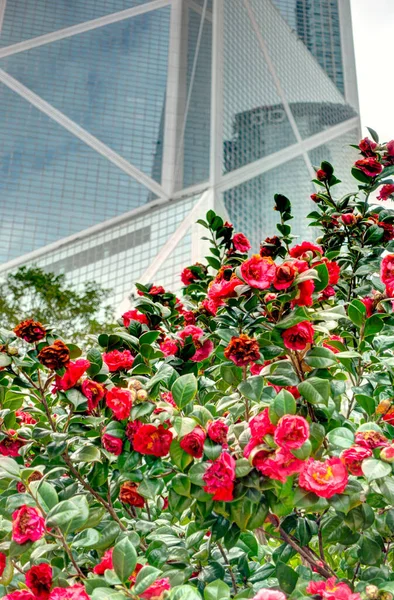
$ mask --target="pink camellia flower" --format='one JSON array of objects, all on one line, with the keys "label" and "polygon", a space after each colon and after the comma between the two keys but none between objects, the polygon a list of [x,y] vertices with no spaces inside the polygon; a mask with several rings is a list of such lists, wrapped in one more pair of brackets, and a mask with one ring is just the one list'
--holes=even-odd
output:
[{"label": "pink camellia flower", "polygon": [[341,582],[337,582],[335,577],[331,577],[325,581],[317,581],[319,582],[310,581],[306,589],[307,593],[314,596],[319,596],[324,600],[361,600],[361,597],[359,593],[353,593],[350,587],[346,584]]},{"label": "pink camellia flower", "polygon": [[170,339],[171,338],[167,338],[162,342],[160,344],[160,350],[162,351],[165,356],[172,356],[176,354],[178,352],[179,348],[176,342],[175,341]]},{"label": "pink camellia flower", "polygon": [[360,141],[359,146],[360,151],[366,156],[375,156],[375,150],[377,146],[377,143],[376,143],[372,140],[366,137]]},{"label": "pink camellia flower", "polygon": [[291,302],[291,307],[298,306],[313,306],[313,300],[312,295],[314,291],[315,287],[313,280],[307,280],[300,282],[297,286],[297,291],[295,296]]},{"label": "pink camellia flower", "polygon": [[298,269],[296,267],[294,263],[289,261],[290,262],[285,262],[276,267],[275,279],[274,277],[273,286],[278,290],[284,290],[289,288],[293,283],[298,273]]},{"label": "pink camellia flower", "polygon": [[65,391],[74,387],[82,376],[90,366],[90,362],[87,360],[82,358],[72,362],[69,362],[65,369],[65,373],[61,376],[56,375],[55,384],[53,391]]},{"label": "pink camellia flower", "polygon": [[299,473],[304,463],[303,461],[293,456],[290,451],[285,448],[280,448],[267,456],[266,456],[264,452],[257,454],[254,458],[253,465],[265,476],[285,483],[288,477],[297,473]]},{"label": "pink camellia flower", "polygon": [[0,552],[0,578],[1,578],[5,568],[6,564],[7,557],[6,556],[3,552]]},{"label": "pink camellia flower", "polygon": [[373,449],[389,445],[387,438],[383,434],[378,431],[372,430],[365,430],[356,432],[355,437],[355,444],[367,448]]},{"label": "pink camellia flower", "polygon": [[181,280],[184,285],[187,286],[194,282],[199,277],[193,273],[189,268],[186,268],[182,271],[181,276]]},{"label": "pink camellia flower", "polygon": [[170,590],[171,588],[170,582],[169,578],[162,578],[157,580],[150,586],[143,593],[138,595],[144,600],[160,600],[163,598],[164,592]]},{"label": "pink camellia flower", "polygon": [[213,280],[210,284],[208,288],[208,300],[215,303],[218,306],[222,305],[224,300],[225,299],[236,296],[236,292],[235,290],[238,286],[242,286],[243,282],[234,275],[232,275],[229,280],[223,279],[219,281]]},{"label": "pink camellia flower", "polygon": [[307,321],[303,321],[284,331],[283,330],[282,336],[285,347],[291,350],[296,350],[300,351],[305,349],[308,345],[313,343],[314,330],[311,324]]},{"label": "pink camellia flower", "polygon": [[281,592],[266,588],[264,588],[259,590],[255,596],[253,596],[252,600],[286,600],[286,596]]},{"label": "pink camellia flower", "polygon": [[269,411],[268,406],[260,413],[251,419],[249,423],[249,427],[253,438],[258,438],[260,441],[266,435],[273,435],[275,431],[275,425],[272,424],[269,417]]},{"label": "pink camellia flower", "polygon": [[238,233],[233,236],[232,241],[235,249],[240,252],[245,254],[250,250],[251,246],[250,242],[249,241],[246,236],[242,233]]},{"label": "pink camellia flower", "polygon": [[275,264],[271,258],[267,257],[262,257],[258,254],[256,254],[241,264],[240,271],[243,279],[250,287],[262,290],[268,288],[273,282],[275,278],[276,268]]},{"label": "pink camellia flower", "polygon": [[105,397],[106,391],[105,387],[100,384],[99,383],[89,379],[85,379],[82,383],[81,390],[83,395],[87,398],[88,410],[90,412],[96,408],[101,400]]},{"label": "pink camellia flower", "polygon": [[260,374],[263,369],[265,365],[264,364],[254,363],[250,363],[250,373],[255,376]]},{"label": "pink camellia flower", "polygon": [[353,475],[358,476],[362,476],[363,472],[361,466],[364,459],[370,458],[373,454],[371,449],[360,446],[352,446],[341,453],[340,457],[342,461],[345,465],[349,472]]},{"label": "pink camellia flower", "polygon": [[58,587],[53,589],[50,595],[48,600],[90,600],[90,599],[85,590],[84,586],[80,584],[76,584],[66,588],[62,588]]},{"label": "pink camellia flower", "polygon": [[100,562],[93,568],[93,572],[98,575],[104,575],[105,571],[108,569],[113,569],[113,562],[112,560],[113,548],[109,548],[111,549],[106,550]]},{"label": "pink camellia flower", "polygon": [[387,200],[394,195],[394,184],[384,184],[380,189],[379,194],[377,197],[378,200],[385,201]]},{"label": "pink camellia flower", "polygon": [[367,296],[367,297],[361,299],[361,301],[364,305],[366,308],[366,316],[368,317],[372,316],[373,312],[374,304],[374,299],[371,297]]},{"label": "pink camellia flower", "polygon": [[322,247],[318,246],[318,245],[311,242],[305,241],[298,245],[297,245],[290,249],[289,254],[292,258],[297,258],[305,261],[309,261],[312,258],[323,255],[323,251]]},{"label": "pink camellia flower", "polygon": [[284,415],[279,420],[276,427],[274,435],[274,441],[278,446],[289,449],[295,449],[301,447],[309,437],[309,425],[304,417],[295,415]]},{"label": "pink camellia flower", "polygon": [[129,417],[132,406],[132,399],[130,391],[126,389],[117,387],[114,387],[107,391],[106,398],[106,404],[112,411],[115,415],[116,419],[121,420],[125,419]]},{"label": "pink camellia flower", "polygon": [[20,409],[19,409],[15,411],[15,416],[24,424],[31,425],[29,424],[33,425],[37,423],[37,420],[30,415],[31,414]]},{"label": "pink camellia flower", "polygon": [[387,142],[386,147],[387,152],[390,156],[394,156],[394,140],[390,140],[392,141]]},{"label": "pink camellia flower", "polygon": [[381,164],[373,157],[369,157],[367,158],[361,159],[357,161],[354,166],[365,174],[369,177],[374,177],[381,173],[383,168]]},{"label": "pink camellia flower", "polygon": [[300,473],[299,482],[300,487],[314,493],[320,497],[329,498],[336,494],[342,493],[346,488],[348,481],[348,474],[345,466],[339,458],[334,457],[322,462],[314,459],[310,458],[304,463]]},{"label": "pink camellia flower", "polygon": [[180,447],[188,454],[196,458],[202,458],[204,449],[204,444],[206,437],[206,432],[202,427],[198,425],[189,433],[182,437],[180,441]]},{"label": "pink camellia flower", "polygon": [[213,501],[229,501],[233,500],[233,492],[235,477],[235,460],[229,453],[223,452],[211,465],[206,471],[202,478],[206,484],[203,489],[208,493],[213,495]]},{"label": "pink camellia flower", "polygon": [[191,335],[193,343],[196,348],[196,353],[189,359],[195,362],[199,362],[207,358],[212,352],[214,348],[213,342],[208,339],[204,339],[204,331],[200,328],[193,325],[188,325],[179,333],[179,337],[184,340]]},{"label": "pink camellia flower", "polygon": [[383,283],[386,284],[391,283],[394,279],[394,254],[388,254],[381,260],[380,276]]},{"label": "pink camellia flower", "polygon": [[323,347],[327,348],[333,352],[333,353],[337,353],[341,351],[330,343],[330,341],[335,341],[339,342],[343,344],[344,340],[341,336],[333,334],[334,335],[329,336],[329,338],[322,343]]},{"label": "pink camellia flower", "polygon": [[13,519],[12,526],[12,539],[18,544],[23,544],[29,541],[34,542],[42,538],[45,534],[45,521],[39,510],[35,507],[31,507],[26,505],[23,505],[13,513],[12,518]]},{"label": "pink camellia flower", "polygon": [[28,590],[17,590],[13,592],[4,596],[2,600],[36,600],[35,595],[34,597],[33,593]]},{"label": "pink camellia flower", "polygon": [[344,225],[349,226],[355,225],[357,222],[357,216],[352,213],[345,213],[340,216],[340,219]]},{"label": "pink camellia flower", "polygon": [[102,444],[105,449],[109,452],[117,456],[121,454],[123,449],[123,443],[122,439],[116,437],[111,435],[104,432],[101,439]]},{"label": "pink camellia flower", "polygon": [[207,432],[208,437],[214,442],[222,445],[227,443],[228,425],[222,420],[219,419],[215,421],[211,421],[208,423]]},{"label": "pink camellia flower", "polygon": [[133,309],[128,311],[122,315],[123,323],[125,327],[129,327],[131,323],[131,321],[138,321],[139,323],[148,325],[149,323],[148,319],[145,314],[142,313],[135,309]]},{"label": "pink camellia flower", "polygon": [[50,590],[52,586],[52,567],[46,563],[41,563],[38,565],[34,565],[26,572],[25,579],[26,584],[33,593],[36,599],[37,600],[47,600],[50,594]]},{"label": "pink camellia flower", "polygon": [[114,350],[103,354],[103,359],[108,368],[110,372],[114,372],[122,369],[127,370],[131,368],[134,362],[134,358],[129,350],[125,350],[121,352],[118,350]]}]

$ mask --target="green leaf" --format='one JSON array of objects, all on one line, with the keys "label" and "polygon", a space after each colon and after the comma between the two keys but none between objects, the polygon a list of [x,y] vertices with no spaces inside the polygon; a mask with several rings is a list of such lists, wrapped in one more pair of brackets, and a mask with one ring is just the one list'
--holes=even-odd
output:
[{"label": "green leaf", "polygon": [[328,380],[322,379],[315,377],[311,377],[306,380],[298,385],[298,389],[300,393],[309,403],[314,404],[327,404],[330,394],[330,384]]},{"label": "green leaf", "polygon": [[310,320],[309,315],[304,307],[298,307],[294,310],[287,316],[278,323],[276,324],[276,328],[283,329],[287,329],[297,324],[306,320]]},{"label": "green leaf", "polygon": [[327,437],[330,443],[337,448],[342,449],[346,449],[351,447],[354,443],[354,433],[348,429],[344,427],[339,427],[334,429],[327,434]]},{"label": "green leaf", "polygon": [[179,441],[175,439],[171,442],[170,451],[170,457],[173,462],[180,470],[184,471],[189,464],[193,461],[193,457],[185,452],[180,446]]},{"label": "green leaf", "polygon": [[263,392],[264,384],[264,378],[258,375],[250,377],[244,381],[239,384],[238,388],[241,394],[250,400],[253,401],[259,402],[261,398]]},{"label": "green leaf", "polygon": [[178,378],[174,383],[171,388],[171,392],[173,396],[175,402],[180,409],[184,408],[187,404],[193,400],[197,393],[197,379],[193,374],[189,373]]},{"label": "green leaf", "polygon": [[348,315],[350,319],[357,327],[361,327],[364,324],[366,316],[366,308],[364,304],[358,299],[354,299],[348,306]]},{"label": "green leaf", "polygon": [[3,368],[11,364],[12,360],[10,356],[3,352],[0,352],[0,368]]},{"label": "green leaf", "polygon": [[99,541],[100,537],[99,533],[96,529],[89,528],[79,533],[73,538],[72,543],[72,547],[77,548],[91,548]]},{"label": "green leaf", "polygon": [[317,369],[323,368],[327,368],[337,363],[337,361],[333,352],[327,348],[323,347],[316,347],[308,352],[304,360],[310,366]]},{"label": "green leaf", "polygon": [[276,423],[282,416],[288,414],[292,414],[293,416],[296,412],[296,402],[293,395],[289,391],[285,390],[281,390],[277,395],[273,401],[271,405],[269,410],[270,414]]},{"label": "green leaf", "polygon": [[87,462],[91,463],[93,462],[100,461],[101,457],[100,450],[94,446],[89,444],[80,448],[70,455],[71,460],[75,462]]},{"label": "green leaf", "polygon": [[241,458],[236,460],[236,479],[244,477],[249,474],[253,467],[252,466],[247,459],[243,458]]},{"label": "green leaf", "polygon": [[234,365],[221,365],[220,372],[221,376],[225,382],[232,386],[237,387],[242,380],[243,374],[241,368]]},{"label": "green leaf", "polygon": [[59,501],[58,495],[54,486],[48,482],[44,480],[37,481],[32,481],[30,484],[30,488],[32,492],[37,499],[40,505],[47,513],[53,508],[58,505]]},{"label": "green leaf", "polygon": [[299,575],[289,566],[283,562],[279,561],[276,566],[276,576],[278,580],[280,588],[287,594],[291,594],[295,588]]},{"label": "green leaf", "polygon": [[368,318],[365,324],[364,335],[366,337],[373,335],[375,335],[380,332],[384,325],[384,323],[382,319],[377,315],[372,315],[372,316]]},{"label": "green leaf", "polygon": [[201,596],[196,588],[188,585],[180,585],[182,586],[177,586],[173,588],[170,592],[170,597],[169,595],[170,600],[201,600]]},{"label": "green leaf", "polygon": [[15,479],[20,479],[20,468],[17,462],[11,458],[4,456],[0,456],[0,473],[5,477]]},{"label": "green leaf", "polygon": [[367,127],[367,129],[369,132],[374,142],[379,143],[379,137],[377,133],[373,128],[369,127]]},{"label": "green leaf", "polygon": [[49,511],[46,520],[47,527],[60,527],[63,534],[69,533],[79,528],[88,520],[89,514],[89,508],[86,496],[79,495],[69,500],[62,501]]},{"label": "green leaf", "polygon": [[313,267],[317,272],[319,277],[319,280],[314,279],[314,286],[315,286],[314,290],[315,292],[319,292],[325,289],[327,286],[329,282],[329,274],[327,266],[324,262],[320,264]]},{"label": "green leaf", "polygon": [[357,394],[356,393],[355,398],[358,404],[366,411],[368,415],[373,415],[375,412],[375,402],[373,398],[369,396],[362,394]]},{"label": "green leaf", "polygon": [[368,536],[362,535],[359,543],[358,558],[362,564],[371,565],[375,565],[380,563],[383,557],[381,549],[379,545],[375,540]]},{"label": "green leaf", "polygon": [[215,580],[207,585],[204,590],[204,600],[225,600],[230,598],[230,587],[223,581],[219,580]]},{"label": "green leaf", "polygon": [[134,546],[128,537],[124,537],[115,545],[112,557],[114,570],[116,574],[122,582],[126,582],[134,570],[137,563],[137,555]]},{"label": "green leaf", "polygon": [[362,470],[368,481],[383,478],[391,474],[392,470],[391,464],[382,461],[374,458],[370,458],[363,461],[361,466]]},{"label": "green leaf", "polygon": [[[93,591],[91,595],[92,600],[125,600],[126,596],[122,593],[113,588],[101,587],[96,587]],[[103,579],[102,586],[105,582]]]},{"label": "green leaf", "polygon": [[133,589],[133,593],[140,595],[148,588],[158,579],[162,572],[162,571],[152,566],[146,566],[137,574],[135,585]]}]

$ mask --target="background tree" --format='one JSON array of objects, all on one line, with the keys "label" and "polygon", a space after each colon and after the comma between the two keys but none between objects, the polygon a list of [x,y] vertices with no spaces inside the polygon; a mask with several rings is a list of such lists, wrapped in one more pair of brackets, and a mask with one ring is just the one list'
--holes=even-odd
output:
[{"label": "background tree", "polygon": [[72,335],[74,339],[86,339],[87,335],[96,333],[113,321],[113,311],[107,303],[110,291],[94,281],[88,281],[78,288],[69,284],[63,274],[58,275],[44,270],[36,266],[28,267],[24,266],[14,272],[7,275],[0,288],[0,325],[5,328],[12,328],[16,323],[26,319],[33,318],[43,323],[50,323],[52,328],[57,332],[68,337]]}]

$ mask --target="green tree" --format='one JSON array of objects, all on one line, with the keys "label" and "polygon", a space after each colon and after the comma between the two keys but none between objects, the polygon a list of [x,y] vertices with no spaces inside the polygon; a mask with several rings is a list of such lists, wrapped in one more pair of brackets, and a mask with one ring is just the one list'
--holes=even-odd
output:
[{"label": "green tree", "polygon": [[13,273],[9,273],[1,283],[0,290],[0,325],[5,328],[12,328],[17,323],[25,319],[32,318],[45,324],[50,323],[52,328],[58,333],[69,337],[72,331],[74,339],[86,339],[87,335],[96,333],[113,321],[113,315],[112,310],[107,303],[110,291],[94,281],[87,281],[80,287],[70,285],[63,274],[58,275],[44,270],[36,266],[23,266]]}]

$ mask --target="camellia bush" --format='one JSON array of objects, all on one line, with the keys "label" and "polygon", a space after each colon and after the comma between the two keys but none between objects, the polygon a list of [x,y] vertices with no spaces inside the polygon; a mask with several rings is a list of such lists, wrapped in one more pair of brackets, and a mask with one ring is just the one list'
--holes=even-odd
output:
[{"label": "camellia bush", "polygon": [[[279,193],[274,200],[278,217],[277,234],[264,240],[258,252],[250,255],[250,241],[211,210],[201,222],[211,246],[207,264],[190,265],[181,273],[185,297],[181,300],[158,285],[137,285],[139,297],[114,331],[101,333],[86,356],[49,326],[30,319],[17,324],[13,331],[0,330],[0,595],[7,600],[117,600],[127,599],[212,600],[247,598],[258,600],[312,599],[317,600],[393,600],[394,590],[394,213],[384,202],[394,195],[394,141],[382,144],[372,129],[372,139],[362,139],[353,169],[354,190],[338,198],[334,168],[325,161],[316,170],[315,210],[309,215],[312,226],[321,232],[316,243],[294,239],[291,233],[291,201]],[[377,206],[369,204],[371,194],[381,200]]]}]

